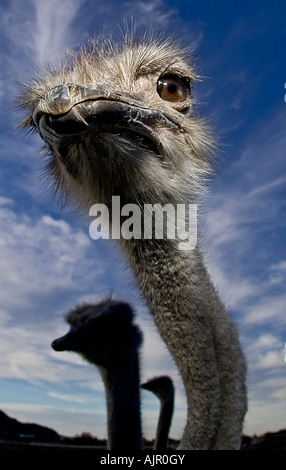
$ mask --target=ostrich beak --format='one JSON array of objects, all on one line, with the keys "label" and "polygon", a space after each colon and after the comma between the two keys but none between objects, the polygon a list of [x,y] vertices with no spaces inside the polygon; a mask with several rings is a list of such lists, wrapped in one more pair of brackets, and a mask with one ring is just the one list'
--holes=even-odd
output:
[{"label": "ostrich beak", "polygon": [[147,382],[145,383],[144,383],[140,385],[142,389],[151,390],[152,392],[152,387],[150,386],[148,382]]},{"label": "ostrich beak", "polygon": [[[34,111],[33,116],[34,123],[37,125],[42,114],[46,113],[55,116],[64,114],[70,111],[77,104],[92,100],[93,101],[103,99],[114,101],[124,101],[123,94],[115,91],[111,91],[108,87],[100,84],[96,85],[87,85],[87,86],[68,83],[68,84],[56,86],[46,92],[44,98],[40,100]],[[133,105],[141,108],[142,109],[150,109],[143,102],[132,99],[131,95],[126,94],[126,98],[128,101],[129,105]]]},{"label": "ostrich beak", "polygon": [[133,97],[128,93],[120,93],[110,90],[107,85],[98,84],[86,86],[69,83],[50,89],[39,102],[33,114],[33,119],[44,141],[49,145],[59,147],[61,142],[62,138],[78,135],[90,131],[99,134],[103,132],[112,133],[119,133],[123,130],[136,133],[151,141],[151,145],[155,146],[158,151],[160,143],[153,129],[155,123],[178,130],[181,126],[174,117],[156,108],[149,106]]},{"label": "ostrich beak", "polygon": [[51,347],[56,351],[63,351],[70,350],[71,344],[71,340],[72,338],[71,333],[67,333],[67,334],[61,337],[56,339],[51,343]]},{"label": "ostrich beak", "polygon": [[51,343],[51,347],[56,351],[62,351],[65,349],[61,346],[63,346],[62,338],[59,338],[55,340]]}]

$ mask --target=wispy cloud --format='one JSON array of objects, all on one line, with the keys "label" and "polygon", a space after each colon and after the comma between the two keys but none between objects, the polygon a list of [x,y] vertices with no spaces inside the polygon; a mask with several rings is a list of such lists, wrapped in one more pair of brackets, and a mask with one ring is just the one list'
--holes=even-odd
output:
[{"label": "wispy cloud", "polygon": [[[83,281],[88,278],[87,273],[93,271],[87,260],[86,252],[91,245],[90,239],[83,232],[74,230],[68,223],[62,220],[55,220],[45,215],[33,220],[26,215],[17,214],[17,207],[2,205],[0,212],[1,241],[0,248],[2,269],[0,275],[2,288],[0,295],[2,308],[19,308],[18,317],[19,321],[25,315],[30,316],[27,311],[31,306],[41,298],[44,304],[47,299],[53,303],[50,293],[54,294],[55,305],[59,299],[66,292],[70,292],[71,286],[78,292],[79,285],[77,281],[80,275]],[[92,274],[96,277],[96,271]],[[80,284],[82,290],[84,284]]]},{"label": "wispy cloud", "polygon": [[56,392],[50,391],[52,392],[48,392],[48,395],[53,398],[54,398],[68,402],[83,404],[97,402],[102,402],[102,398],[94,398],[96,397],[91,398],[91,396],[82,394],[80,395],[68,394],[64,394]]},{"label": "wispy cloud", "polygon": [[73,27],[81,6],[85,3],[85,0],[75,0],[71,3],[70,0],[63,0],[59,2],[56,0],[51,0],[48,2],[44,0],[31,0],[35,9],[35,23],[33,33],[33,42],[36,49],[37,59],[40,63],[44,63],[53,61],[62,55],[64,49],[76,43],[78,39],[77,35],[80,30]]},{"label": "wispy cloud", "polygon": [[165,32],[169,32],[177,34],[191,50],[196,50],[203,39],[203,31],[197,23],[193,22],[186,23],[183,18],[181,18],[178,8],[174,5],[171,7],[162,0],[150,0],[146,1],[138,0],[133,1],[127,1],[122,4],[122,17],[127,20],[134,19],[137,30],[141,30],[144,31],[150,27],[152,31]]},{"label": "wispy cloud", "polygon": [[[221,162],[221,172],[218,176],[218,184],[222,179],[223,185],[217,185],[216,192],[207,199],[209,207],[206,218],[208,238],[216,253],[215,257],[218,271],[223,271],[223,264],[227,271],[233,273],[236,286],[240,275],[240,280],[244,285],[246,280],[251,287],[252,294],[257,295],[256,281],[248,276],[253,274],[254,265],[265,261],[266,256],[273,256],[276,247],[271,246],[271,252],[262,253],[256,249],[260,244],[260,238],[263,233],[266,240],[270,236],[274,222],[276,231],[280,230],[281,236],[285,227],[285,222],[282,214],[284,205],[282,194],[285,190],[285,177],[280,175],[285,173],[285,150],[286,146],[285,127],[285,113],[277,113],[255,132],[241,148],[240,154],[225,171]],[[270,155],[275,155],[275,163],[271,160]],[[231,161],[231,149],[228,150]]]},{"label": "wispy cloud", "polygon": [[128,13],[128,17],[133,17],[136,19],[136,23],[138,27],[142,26],[146,27],[153,26],[159,26],[165,28],[169,25],[172,20],[178,15],[178,9],[167,8],[163,0],[155,0],[139,1],[137,0],[133,2],[125,2],[124,7]]},{"label": "wispy cloud", "polygon": [[245,325],[264,325],[272,323],[273,327],[285,326],[286,300],[286,294],[277,294],[272,295],[268,293],[268,295],[261,295],[261,297],[253,307],[246,308],[246,312],[243,320]]},{"label": "wispy cloud", "polygon": [[[48,61],[53,61],[62,55],[63,51],[68,47],[74,46],[79,39],[78,35],[82,33],[80,26],[77,29],[73,23],[77,17],[80,8],[85,2],[85,0],[76,0],[72,2],[69,0],[64,0],[60,2],[53,0],[48,2],[44,0],[30,0],[25,3],[25,9],[21,0],[10,0],[9,11],[3,6],[1,7],[2,19],[2,32],[11,49],[11,45],[15,46],[14,59],[15,61],[15,52],[22,54],[22,60],[19,60],[18,65],[23,65],[23,59],[30,64],[42,64]],[[10,64],[12,67],[12,60]]]},{"label": "wispy cloud", "polygon": [[[262,370],[271,369],[272,377],[271,383],[273,388],[275,381],[274,375],[277,374],[277,368],[281,370],[281,369],[285,367],[284,354],[283,348],[284,344],[280,336],[272,333],[262,333],[256,340],[252,338],[252,341],[247,344],[247,352],[249,363],[251,364],[252,372],[256,374]],[[260,378],[258,382],[262,383],[265,385],[269,386],[270,382],[265,381],[264,377]]]}]

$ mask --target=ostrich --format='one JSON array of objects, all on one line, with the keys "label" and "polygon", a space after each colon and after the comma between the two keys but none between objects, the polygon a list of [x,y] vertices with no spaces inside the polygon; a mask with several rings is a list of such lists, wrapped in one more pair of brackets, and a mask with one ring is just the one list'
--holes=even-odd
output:
[{"label": "ostrich", "polygon": [[142,342],[142,335],[139,329],[133,322],[133,310],[129,304],[115,299],[106,299],[96,304],[84,304],[71,310],[67,315],[66,319],[70,327],[70,331],[64,336],[53,341],[52,348],[57,351],[74,351],[80,353],[84,359],[96,365],[100,373],[104,383],[106,395],[108,435],[108,449],[113,450],[142,450],[142,436],[140,410],[139,362],[139,349]]},{"label": "ostrich", "polygon": [[154,444],[154,450],[163,450],[167,448],[169,431],[171,424],[173,414],[174,406],[174,387],[173,382],[170,377],[166,376],[160,376],[149,380],[143,384],[141,384],[141,388],[148,390],[152,392],[159,398],[160,402],[160,408],[159,419],[157,427],[156,436]]},{"label": "ostrich", "polygon": [[[171,208],[188,207],[200,198],[211,170],[214,140],[205,120],[195,114],[192,85],[198,79],[190,53],[176,39],[148,34],[138,39],[132,32],[119,41],[95,39],[87,46],[68,56],[57,71],[47,70],[24,86],[18,105],[28,113],[21,126],[38,131],[48,152],[47,172],[65,201],[75,201],[86,210],[96,203],[109,209],[105,227],[112,228],[119,215],[112,211],[112,195],[120,196],[120,222],[123,229],[128,207],[137,207],[142,215],[147,208],[154,218],[154,205]],[[173,238],[166,234],[166,224],[162,222],[164,236],[156,237],[152,227],[141,218],[142,230],[128,237],[124,231],[114,235],[132,270],[162,338],[175,360],[184,384],[187,400],[187,419],[179,449],[239,449],[243,422],[247,406],[245,378],[246,366],[236,327],[218,295],[205,266],[199,243],[191,249],[182,249],[180,233]]]}]

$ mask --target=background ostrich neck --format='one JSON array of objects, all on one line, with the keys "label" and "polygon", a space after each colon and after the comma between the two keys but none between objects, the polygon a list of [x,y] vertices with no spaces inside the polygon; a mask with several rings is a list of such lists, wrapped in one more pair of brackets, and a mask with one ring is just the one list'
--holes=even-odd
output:
[{"label": "background ostrich neck", "polygon": [[176,241],[170,240],[132,240],[126,241],[122,240],[123,250],[126,253],[140,288],[141,288],[162,337],[176,362],[184,383],[188,402],[188,414],[187,423],[181,444],[186,448],[209,449],[214,442],[219,410],[218,404],[219,396],[218,377],[216,373],[216,365],[210,315],[211,303],[214,297],[214,290],[204,267],[200,253],[198,249],[188,252],[184,252],[177,249]]},{"label": "background ostrich neck", "polygon": [[120,450],[125,449],[142,450],[142,432],[141,427],[139,386],[140,382],[139,375],[139,365],[137,353],[130,358],[123,355],[113,367],[104,368],[99,366],[99,368],[105,387],[106,396],[108,431],[108,448],[112,450]]},{"label": "background ostrich neck", "polygon": [[173,397],[169,397],[166,399],[160,399],[160,411],[159,418],[154,446],[154,450],[162,450],[166,449],[168,442],[168,438],[171,421],[173,413],[174,401]]}]

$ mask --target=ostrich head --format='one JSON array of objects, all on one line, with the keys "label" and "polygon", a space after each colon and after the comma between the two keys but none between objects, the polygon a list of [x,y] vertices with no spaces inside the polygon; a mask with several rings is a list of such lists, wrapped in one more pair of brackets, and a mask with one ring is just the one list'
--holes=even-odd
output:
[{"label": "ostrich head", "polygon": [[163,401],[169,398],[173,399],[174,395],[174,387],[172,379],[168,376],[158,376],[160,377],[155,377],[142,384],[141,383],[141,388],[151,391],[161,400]]},{"label": "ostrich head", "polygon": [[142,335],[138,327],[133,323],[134,315],[132,309],[129,304],[116,300],[106,299],[96,304],[84,304],[73,309],[67,314],[66,320],[70,327],[70,331],[65,335],[53,341],[52,348],[57,351],[62,351],[66,350],[81,353],[85,359],[102,367],[118,367],[118,363],[125,360],[126,357],[133,357],[134,351],[138,350],[142,342]]},{"label": "ostrich head", "polygon": [[87,207],[96,203],[110,204],[112,195],[120,195],[122,204],[129,202],[140,204],[188,201],[201,188],[202,183],[209,171],[208,155],[212,146],[212,141],[205,122],[194,114],[194,100],[192,94],[192,84],[198,79],[191,58],[180,44],[169,38],[157,38],[150,35],[136,41],[132,35],[120,43],[98,40],[91,41],[88,48],[83,48],[77,53],[71,53],[57,71],[46,72],[26,86],[20,100],[20,106],[29,113],[22,126],[38,131],[51,157],[48,164],[48,173],[65,195]]}]

